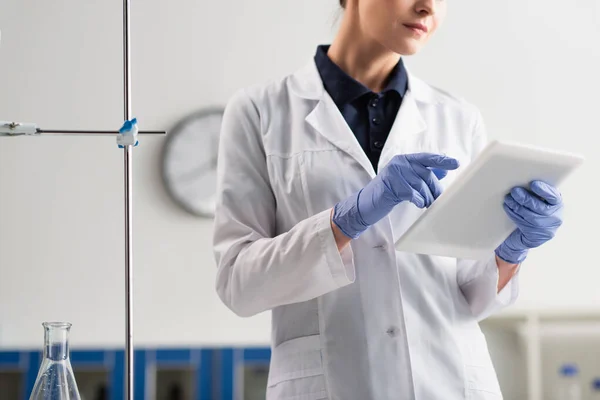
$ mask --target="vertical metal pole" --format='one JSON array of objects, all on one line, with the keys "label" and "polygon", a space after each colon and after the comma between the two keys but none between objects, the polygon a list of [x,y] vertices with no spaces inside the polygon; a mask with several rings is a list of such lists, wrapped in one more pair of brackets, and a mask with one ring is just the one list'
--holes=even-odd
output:
[{"label": "vertical metal pole", "polygon": [[[133,371],[134,356],[132,327],[133,305],[133,263],[132,216],[132,146],[124,146],[124,183],[125,205],[125,268],[126,320],[125,369],[126,373],[125,382],[125,400],[134,400]],[[123,63],[124,69],[123,73],[124,95],[124,120],[131,120],[131,79],[130,56],[130,0],[123,0]]]}]

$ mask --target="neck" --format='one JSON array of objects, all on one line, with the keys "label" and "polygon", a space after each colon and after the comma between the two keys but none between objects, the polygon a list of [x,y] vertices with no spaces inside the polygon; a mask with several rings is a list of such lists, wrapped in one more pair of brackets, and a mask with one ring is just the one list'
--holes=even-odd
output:
[{"label": "neck", "polygon": [[66,360],[69,356],[68,339],[68,328],[60,327],[54,327],[50,326],[46,328],[45,335],[44,358],[56,361]]},{"label": "neck", "polygon": [[379,92],[384,89],[389,75],[400,59],[400,55],[384,47],[360,30],[360,19],[356,12],[350,8],[345,13],[337,34],[328,52],[329,58],[350,76],[367,87],[374,92]]}]

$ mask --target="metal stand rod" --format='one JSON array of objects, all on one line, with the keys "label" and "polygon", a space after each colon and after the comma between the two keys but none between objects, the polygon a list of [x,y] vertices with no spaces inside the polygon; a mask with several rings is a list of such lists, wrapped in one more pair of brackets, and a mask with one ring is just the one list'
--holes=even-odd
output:
[{"label": "metal stand rod", "polygon": [[[132,224],[132,191],[133,186],[132,165],[133,146],[124,146],[124,184],[125,206],[125,290],[126,298],[125,305],[126,309],[125,362],[126,379],[125,380],[125,400],[134,400],[133,376],[134,366],[134,357],[132,320],[133,312],[133,254],[132,249],[133,245]],[[123,0],[123,50],[124,118],[126,121],[131,119],[131,79],[130,56],[130,0]]]},{"label": "metal stand rod", "polygon": [[125,189],[125,261],[126,273],[125,277],[126,309],[126,322],[125,326],[126,330],[126,357],[125,361],[126,379],[125,387],[126,391],[126,400],[134,400],[133,375],[134,356],[132,324],[133,306],[133,254],[132,249],[133,245],[132,226],[132,146],[125,146],[124,151],[124,163],[125,171],[124,175]]},{"label": "metal stand rod", "polygon": [[[133,185],[132,162],[133,145],[124,145],[124,200],[125,206],[124,210],[125,230],[125,305],[125,369],[126,373],[124,385],[125,389],[125,400],[134,400],[133,373],[134,369],[133,326],[133,262],[132,205]],[[64,135],[118,135],[119,131],[89,130],[80,131],[74,130],[45,130],[37,128],[35,124],[0,121],[0,136],[15,136]],[[130,0],[123,0],[123,85],[124,107],[124,118],[126,122],[132,119],[131,102],[131,79],[130,56]],[[165,135],[165,131],[142,131],[137,134],[146,134]]]},{"label": "metal stand rod", "polygon": [[[38,129],[36,134],[45,135],[53,135],[57,136],[66,135],[94,136],[99,135],[99,136],[110,135],[115,136],[120,133],[117,131],[107,131],[85,130],[48,130]],[[164,135],[167,133],[164,131],[139,131],[138,134],[143,135]]]}]

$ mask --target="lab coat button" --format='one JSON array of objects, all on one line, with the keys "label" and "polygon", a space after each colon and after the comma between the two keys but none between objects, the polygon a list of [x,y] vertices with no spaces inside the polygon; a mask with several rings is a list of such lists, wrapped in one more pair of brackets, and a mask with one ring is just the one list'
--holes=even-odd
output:
[{"label": "lab coat button", "polygon": [[385,243],[380,245],[374,246],[374,248],[384,251],[387,250],[387,246]]},{"label": "lab coat button", "polygon": [[393,326],[389,328],[388,329],[386,332],[390,337],[394,337],[398,335],[399,329],[397,327]]}]

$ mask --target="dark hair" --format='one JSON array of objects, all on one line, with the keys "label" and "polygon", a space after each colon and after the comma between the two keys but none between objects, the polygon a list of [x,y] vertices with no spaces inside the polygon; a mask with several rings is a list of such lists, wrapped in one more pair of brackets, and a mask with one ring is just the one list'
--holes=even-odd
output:
[{"label": "dark hair", "polygon": [[340,5],[342,8],[346,8],[347,0],[340,0]]}]

